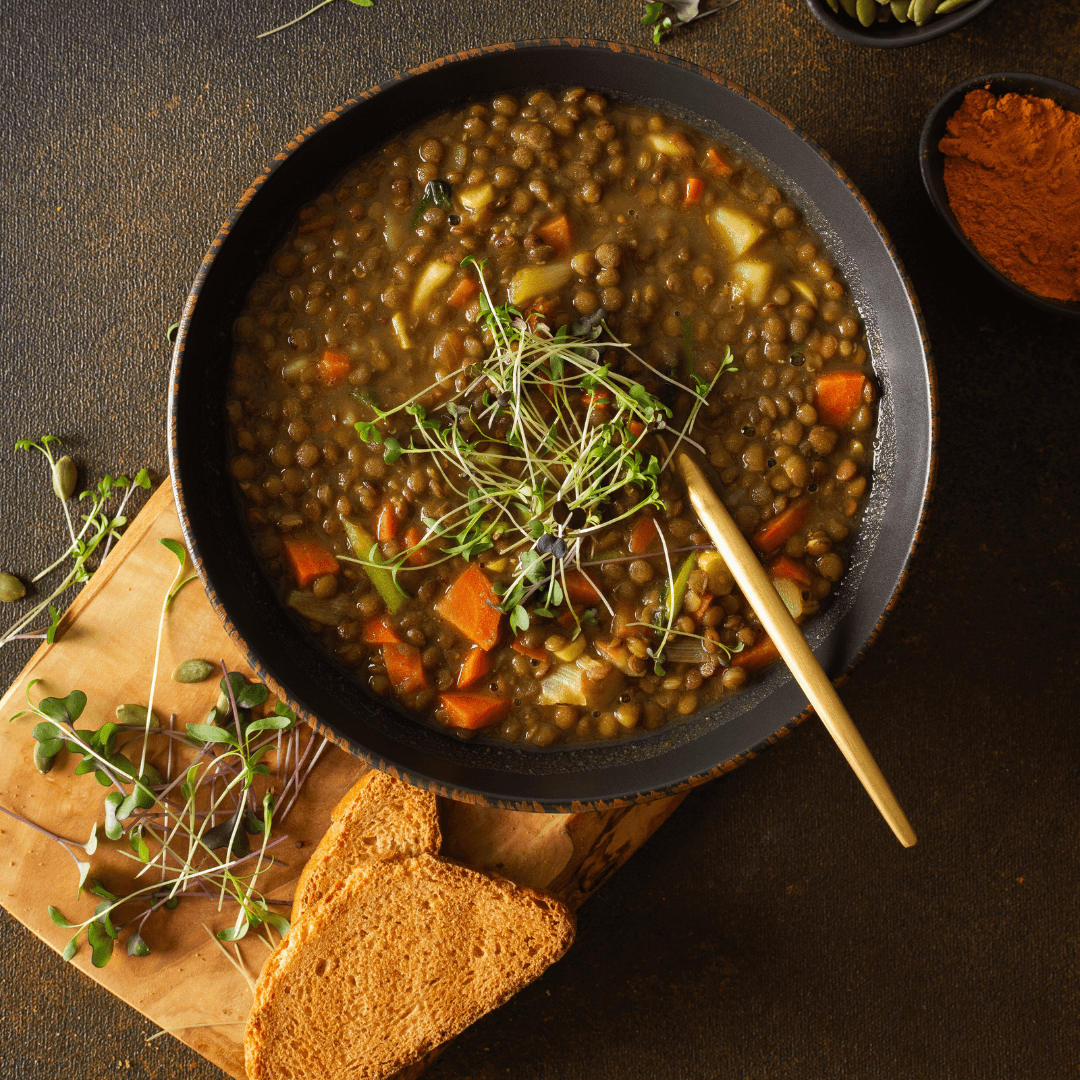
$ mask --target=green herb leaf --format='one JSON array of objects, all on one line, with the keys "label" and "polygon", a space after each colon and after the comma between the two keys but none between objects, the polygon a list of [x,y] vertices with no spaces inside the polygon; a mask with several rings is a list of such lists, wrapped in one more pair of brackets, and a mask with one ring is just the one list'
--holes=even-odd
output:
[{"label": "green herb leaf", "polygon": [[79,932],[67,943],[62,954],[62,959],[68,962],[70,962],[76,954],[78,948]]},{"label": "green herb leaf", "polygon": [[170,538],[159,538],[159,543],[170,551],[177,559],[182,567],[187,557],[186,551],[182,544]]},{"label": "green herb leaf", "polygon": [[118,819],[118,807],[125,797],[120,791],[114,791],[107,794],[104,801],[105,809],[105,832],[107,837],[112,840],[118,840],[123,835],[123,828]]},{"label": "green herb leaf", "polygon": [[104,968],[111,958],[113,950],[113,939],[107,931],[103,923],[95,919],[87,925],[87,937],[92,950],[92,963],[95,968]]},{"label": "green herb leaf", "polygon": [[54,924],[63,928],[70,928],[71,924],[55,906],[48,906],[48,912],[50,917]]},{"label": "green herb leaf", "polygon": [[238,748],[238,742],[236,736],[226,729],[204,724],[187,724],[186,729],[189,736],[201,742],[212,743],[223,743]]},{"label": "green herb leaf", "polygon": [[128,938],[126,949],[128,956],[137,957],[143,957],[149,955],[151,951],[149,947],[141,936],[137,931],[132,931]]}]

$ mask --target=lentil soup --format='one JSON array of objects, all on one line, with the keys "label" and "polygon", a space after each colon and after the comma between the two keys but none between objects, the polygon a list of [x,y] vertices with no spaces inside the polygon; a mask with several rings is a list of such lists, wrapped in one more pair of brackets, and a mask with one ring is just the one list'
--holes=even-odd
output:
[{"label": "lentil soup", "polygon": [[723,499],[763,560],[797,621],[812,617],[839,581],[869,483],[876,389],[859,315],[824,246],[783,191],[736,153],[671,118],[579,88],[478,102],[427,121],[365,159],[301,213],[237,318],[228,411],[234,445],[231,464],[255,549],[284,603],[368,689],[461,738],[481,737],[536,746],[611,739],[658,727],[744,685],[777,655],[664,462],[678,438],[698,444],[712,467]]}]

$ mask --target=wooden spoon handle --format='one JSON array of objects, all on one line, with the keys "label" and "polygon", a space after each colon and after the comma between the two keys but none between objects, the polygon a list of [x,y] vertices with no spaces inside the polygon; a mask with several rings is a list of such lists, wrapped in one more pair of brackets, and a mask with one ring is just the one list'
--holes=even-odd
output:
[{"label": "wooden spoon handle", "polygon": [[906,848],[916,844],[915,834],[903,811],[831,683],[771,582],[763,566],[696,462],[685,449],[678,447],[672,460],[686,484],[692,505],[764,628],[863,786],[898,839]]}]

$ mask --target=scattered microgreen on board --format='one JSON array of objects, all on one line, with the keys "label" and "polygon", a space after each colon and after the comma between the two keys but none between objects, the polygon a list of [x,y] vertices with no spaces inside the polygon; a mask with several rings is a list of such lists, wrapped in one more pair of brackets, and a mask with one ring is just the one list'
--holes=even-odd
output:
[{"label": "scattered microgreen on board", "polygon": [[[174,599],[191,578],[185,575],[187,552],[174,540],[159,541],[177,559],[177,568],[162,598],[157,645],[148,704],[117,706],[115,718],[94,727],[79,724],[89,705],[82,691],[33,701],[34,679],[25,690],[27,707],[10,718],[34,718],[35,763],[45,773],[61,755],[75,761],[74,777],[92,776],[102,788],[99,818],[85,843],[62,837],[5,808],[0,810],[60,844],[76,863],[76,901],[86,892],[99,898],[93,909],[73,918],[56,906],[48,907],[53,924],[74,932],[63,952],[70,961],[85,940],[95,967],[107,965],[123,933],[128,956],[148,956],[152,946],[143,929],[153,914],[176,908],[181,901],[209,900],[219,912],[226,901],[236,905],[235,918],[216,933],[221,941],[237,941],[252,931],[273,947],[270,930],[284,936],[290,924],[259,889],[268,871],[278,863],[272,851],[289,838],[274,833],[275,823],[284,819],[328,742],[302,725],[289,707],[279,701],[268,710],[268,689],[224,668],[213,706],[201,723],[164,724],[152,709],[162,634]],[[94,858],[103,848],[131,863],[131,874],[107,883],[94,874]]]},{"label": "scattered microgreen on board", "polygon": [[[150,489],[150,478],[145,469],[139,471],[134,478],[108,475],[78,496],[81,524],[77,524],[70,505],[77,483],[77,469],[69,455],[55,456],[61,441],[54,435],[45,435],[38,440],[20,439],[15,445],[18,450],[40,452],[48,463],[52,490],[63,510],[70,540],[68,546],[60,556],[33,577],[34,584],[67,567],[62,577],[55,578],[51,589],[26,614],[0,636],[0,647],[16,640],[36,639],[54,642],[62,612],[53,602],[72,586],[88,581],[92,573],[91,561],[103,543],[102,558],[106,555],[128,519],[124,511],[136,489]],[[16,600],[25,595],[25,586],[20,590],[8,583],[22,584],[12,575],[3,573],[4,584],[9,585],[10,594],[0,598]],[[48,626],[40,633],[26,630],[46,612],[49,619]]]}]

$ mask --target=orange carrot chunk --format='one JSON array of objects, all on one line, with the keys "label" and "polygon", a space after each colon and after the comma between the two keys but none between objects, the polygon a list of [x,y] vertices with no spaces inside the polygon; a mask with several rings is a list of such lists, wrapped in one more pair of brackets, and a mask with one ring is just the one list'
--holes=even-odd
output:
[{"label": "orange carrot chunk", "polygon": [[547,655],[545,651],[542,647],[530,645],[520,634],[513,642],[511,646],[513,650],[530,659],[542,662],[547,659]]},{"label": "orange carrot chunk", "polygon": [[411,526],[404,532],[403,543],[407,551],[406,561],[411,566],[424,566],[429,564],[433,561],[434,553],[429,544],[423,547],[418,547],[423,537],[423,532],[418,526]]},{"label": "orange carrot chunk", "polygon": [[448,722],[451,727],[472,730],[492,726],[505,718],[512,704],[512,698],[498,698],[487,694],[464,692],[447,692],[439,695],[439,701],[446,713]]},{"label": "orange carrot chunk", "polygon": [[478,282],[471,278],[465,278],[460,280],[446,301],[448,305],[457,308],[465,307],[479,294],[480,288]]},{"label": "orange carrot chunk", "polygon": [[630,554],[644,554],[658,538],[658,533],[655,520],[651,515],[643,515],[637,521],[632,530],[628,546]]},{"label": "orange carrot chunk", "polygon": [[705,182],[699,177],[690,176],[685,180],[685,194],[684,205],[689,207],[697,204],[701,199],[705,189]]},{"label": "orange carrot chunk", "polygon": [[497,643],[501,627],[502,612],[498,610],[499,598],[486,574],[477,565],[470,565],[454,582],[435,606],[435,612],[456,628],[467,638],[485,650],[491,650]]},{"label": "orange carrot chunk", "polygon": [[819,418],[823,423],[837,427],[846,425],[861,402],[865,379],[862,373],[854,371],[839,371],[820,375],[815,382],[815,404]]},{"label": "orange carrot chunk", "polygon": [[397,508],[391,499],[385,497],[379,508],[377,519],[376,534],[379,541],[395,540],[400,524],[400,518]]},{"label": "orange carrot chunk", "polygon": [[299,587],[306,588],[318,577],[328,574],[339,574],[340,566],[336,558],[313,539],[300,537],[283,540],[283,544],[287,562]]},{"label": "orange carrot chunk", "polygon": [[428,687],[427,677],[422,665],[420,650],[414,646],[403,643],[389,643],[382,645],[382,653],[387,675],[394,689],[399,693],[412,693]]},{"label": "orange carrot chunk", "polygon": [[762,635],[754,646],[732,656],[731,661],[732,666],[738,666],[748,671],[754,671],[773,663],[780,658],[780,654],[771,639],[766,635]]},{"label": "orange carrot chunk", "polygon": [[731,175],[733,171],[731,167],[717,150],[713,148],[709,148],[706,153],[705,169],[716,176],[725,177]]},{"label": "orange carrot chunk", "polygon": [[492,670],[493,662],[490,654],[478,646],[473,646],[463,660],[457,679],[457,688],[461,690],[467,689],[477,683]]},{"label": "orange carrot chunk", "polygon": [[809,588],[812,584],[813,579],[810,571],[805,565],[785,555],[779,555],[769,566],[771,577],[784,578],[791,580],[803,588]]},{"label": "orange carrot chunk", "polygon": [[396,628],[385,616],[367,620],[363,627],[363,641],[367,644],[402,644],[403,640]]},{"label": "orange carrot chunk", "polygon": [[319,362],[319,372],[322,383],[327,386],[335,386],[340,384],[351,371],[351,362],[345,354],[327,349],[323,354]]},{"label": "orange carrot chunk", "polygon": [[752,538],[752,545],[765,554],[773,551],[798,531],[810,516],[811,508],[810,500],[803,500],[792,504],[765,524]]},{"label": "orange carrot chunk", "polygon": [[601,601],[601,595],[599,591],[585,574],[578,570],[570,570],[565,573],[564,589],[571,604],[591,604]]},{"label": "orange carrot chunk", "polygon": [[566,214],[562,214],[539,227],[536,232],[544,241],[558,253],[563,253],[569,250],[573,245],[571,225]]}]

